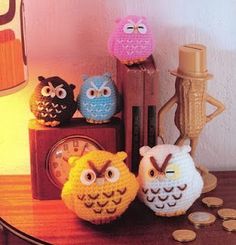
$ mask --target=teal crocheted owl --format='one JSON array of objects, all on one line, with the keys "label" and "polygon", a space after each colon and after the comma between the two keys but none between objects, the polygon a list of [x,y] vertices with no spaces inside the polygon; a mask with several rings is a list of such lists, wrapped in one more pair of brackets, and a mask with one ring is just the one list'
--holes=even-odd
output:
[{"label": "teal crocheted owl", "polygon": [[112,78],[110,73],[106,73],[100,76],[94,76],[90,77],[86,75],[83,76],[83,83],[80,89],[80,92],[78,96],[77,101],[78,109],[82,115],[86,118],[87,122],[97,124],[106,123],[110,121],[111,117],[117,113],[121,110],[121,97],[115,84]]}]

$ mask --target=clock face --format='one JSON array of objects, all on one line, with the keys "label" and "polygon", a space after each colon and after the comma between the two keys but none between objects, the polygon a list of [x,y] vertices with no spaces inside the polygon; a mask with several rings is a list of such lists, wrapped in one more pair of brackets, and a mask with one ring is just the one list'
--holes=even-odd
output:
[{"label": "clock face", "polygon": [[78,156],[80,157],[92,150],[100,150],[105,149],[91,138],[85,136],[75,135],[74,136],[70,136],[63,139],[57,142],[51,149],[47,157],[46,164],[47,168],[47,172],[50,179],[57,187],[61,189],[66,181],[68,180],[69,170],[70,172],[70,167],[68,163],[68,159],[72,156]]}]

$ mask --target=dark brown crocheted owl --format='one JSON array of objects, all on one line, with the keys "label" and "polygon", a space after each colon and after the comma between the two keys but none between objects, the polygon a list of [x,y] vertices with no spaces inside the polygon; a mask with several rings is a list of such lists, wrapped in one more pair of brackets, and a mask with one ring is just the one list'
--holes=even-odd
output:
[{"label": "dark brown crocheted owl", "polygon": [[38,122],[43,125],[48,126],[54,127],[63,124],[67,123],[72,117],[76,110],[76,103],[74,99],[74,95],[73,90],[75,89],[75,85],[69,84],[57,76],[53,77],[45,78],[39,75],[38,79],[40,82],[36,87],[31,97],[30,102],[30,108],[32,112],[35,116]]}]

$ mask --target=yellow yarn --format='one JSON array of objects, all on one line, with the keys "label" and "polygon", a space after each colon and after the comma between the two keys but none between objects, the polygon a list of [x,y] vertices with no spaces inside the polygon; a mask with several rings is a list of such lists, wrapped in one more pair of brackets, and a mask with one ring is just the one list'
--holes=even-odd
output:
[{"label": "yellow yarn", "polygon": [[[138,183],[134,175],[129,170],[123,161],[128,155],[124,152],[119,152],[115,154],[104,151],[92,151],[80,158],[75,156],[68,161],[74,166],[71,170],[68,181],[64,185],[61,196],[67,207],[77,214],[78,217],[96,224],[108,223],[123,214],[133,200],[136,196],[138,189]],[[94,182],[88,185],[86,181],[90,182],[93,178]],[[95,178],[92,174],[96,173]]]}]

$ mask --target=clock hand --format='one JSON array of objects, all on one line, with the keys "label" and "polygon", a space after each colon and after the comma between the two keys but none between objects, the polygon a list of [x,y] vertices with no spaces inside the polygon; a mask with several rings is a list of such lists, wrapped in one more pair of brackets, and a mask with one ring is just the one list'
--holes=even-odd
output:
[{"label": "clock hand", "polygon": [[81,156],[84,154],[85,150],[88,145],[88,143],[86,143],[83,148],[80,155]]},{"label": "clock hand", "polygon": [[[88,143],[86,143],[83,148],[80,155],[71,155],[74,156],[80,157],[84,154],[86,147],[88,147]],[[70,157],[66,157],[64,155],[62,159],[67,162],[68,162],[68,161],[71,156]]]},{"label": "clock hand", "polygon": [[62,159],[67,162],[68,162],[69,158],[67,158],[63,156],[63,158]]},{"label": "clock hand", "polygon": [[68,160],[72,157],[81,157],[81,155],[72,155],[68,157],[63,157],[62,159],[67,162],[68,162]]}]

